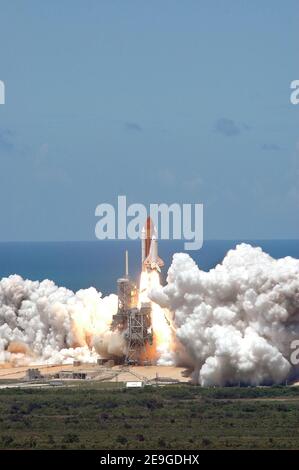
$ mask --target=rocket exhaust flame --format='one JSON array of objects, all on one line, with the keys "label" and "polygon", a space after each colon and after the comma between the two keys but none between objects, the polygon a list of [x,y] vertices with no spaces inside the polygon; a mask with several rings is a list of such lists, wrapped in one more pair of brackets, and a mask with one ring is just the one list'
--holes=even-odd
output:
[{"label": "rocket exhaust flame", "polygon": [[169,357],[172,350],[173,340],[173,336],[169,322],[167,319],[165,310],[156,303],[150,300],[149,295],[152,289],[156,289],[161,287],[160,282],[159,273],[155,270],[146,270],[142,271],[140,281],[140,287],[139,308],[144,303],[150,302],[151,306],[151,316],[154,339],[153,345],[149,349],[151,358],[155,358],[159,364],[169,364]]}]

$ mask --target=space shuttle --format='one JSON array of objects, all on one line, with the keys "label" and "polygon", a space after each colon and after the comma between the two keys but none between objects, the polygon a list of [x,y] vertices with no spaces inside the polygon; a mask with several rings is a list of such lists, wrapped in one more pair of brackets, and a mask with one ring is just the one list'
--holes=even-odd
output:
[{"label": "space shuttle", "polygon": [[142,261],[142,271],[148,271],[155,270],[159,272],[164,265],[163,261],[158,255],[158,246],[157,233],[156,228],[151,218],[147,217],[146,223],[142,230],[141,235]]}]

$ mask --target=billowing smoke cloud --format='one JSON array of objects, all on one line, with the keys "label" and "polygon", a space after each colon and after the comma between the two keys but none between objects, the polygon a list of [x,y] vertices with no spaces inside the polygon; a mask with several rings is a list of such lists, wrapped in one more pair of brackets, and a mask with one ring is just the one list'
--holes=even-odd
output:
[{"label": "billowing smoke cloud", "polygon": [[32,363],[36,362],[61,363],[74,360],[93,361],[97,358],[97,352],[106,357],[110,355],[121,355],[124,347],[123,338],[116,332],[112,333],[109,329],[113,314],[117,312],[117,298],[114,294],[103,298],[94,288],[79,291],[75,293],[63,287],[58,287],[51,281],[34,282],[22,279],[18,274],[0,280],[0,362],[11,362],[17,364]]},{"label": "billowing smoke cloud", "polygon": [[[174,255],[172,264],[168,272],[166,287],[157,287],[151,291],[150,297],[162,307],[168,308],[173,314],[177,340],[184,346],[194,368],[194,379],[202,385],[257,384],[266,384],[279,383],[298,374],[298,370],[290,364],[291,341],[299,338],[299,260],[288,257],[283,259],[275,260],[258,248],[242,243],[233,250],[229,251],[221,264],[208,272],[201,271],[189,255],[180,253]],[[182,354],[178,360],[182,361]]]},{"label": "billowing smoke cloud", "polygon": [[[299,375],[299,368],[291,364],[291,344],[294,339],[299,339],[299,260],[288,257],[276,261],[261,250],[242,243],[233,250],[229,251],[221,264],[208,272],[201,271],[189,255],[179,253],[174,255],[169,271],[165,288],[156,283],[150,293],[151,299],[165,309],[165,315],[158,307],[153,309],[153,323],[158,343],[159,363],[168,365],[172,362],[194,368],[193,379],[202,385],[257,384],[281,383]],[[106,297],[93,288],[73,292],[63,287],[58,287],[51,281],[34,282],[15,275],[0,280],[0,363],[9,362],[13,364],[64,363],[76,359],[88,362],[95,361],[99,354],[103,357],[122,356],[126,347],[124,335],[110,329],[112,317],[117,312],[117,297],[113,294]],[[171,325],[171,333],[167,327],[168,321]]]}]

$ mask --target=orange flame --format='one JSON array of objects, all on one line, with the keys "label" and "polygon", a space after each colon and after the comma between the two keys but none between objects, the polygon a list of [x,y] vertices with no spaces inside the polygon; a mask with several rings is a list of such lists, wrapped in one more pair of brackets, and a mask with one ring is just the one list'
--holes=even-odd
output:
[{"label": "orange flame", "polygon": [[157,304],[151,301],[148,296],[151,289],[160,286],[160,282],[159,273],[154,270],[152,271],[145,271],[141,272],[139,298],[139,308],[143,302],[150,302],[151,306],[152,324],[154,337],[152,345],[146,348],[146,353],[149,359],[159,360],[164,353],[169,353],[172,349],[172,333],[170,325],[167,319],[168,310],[162,308]]}]

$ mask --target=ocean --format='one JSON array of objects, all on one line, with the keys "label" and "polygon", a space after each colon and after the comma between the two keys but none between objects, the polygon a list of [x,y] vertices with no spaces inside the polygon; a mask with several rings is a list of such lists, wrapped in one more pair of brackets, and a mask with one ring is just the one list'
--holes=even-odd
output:
[{"label": "ocean", "polygon": [[[112,292],[116,292],[116,279],[124,274],[124,253],[127,248],[129,252],[129,269],[131,277],[137,281],[140,270],[140,263],[141,249],[139,241],[108,241],[70,242],[0,242],[0,278],[14,274],[18,274],[27,279],[35,280],[52,279],[57,285],[66,287],[74,291],[92,286],[106,295]],[[274,258],[281,258],[287,256],[299,258],[299,240],[256,240],[252,241],[207,240],[199,251],[189,251],[188,254],[194,259],[201,269],[207,271],[222,261],[227,251],[243,241],[254,246],[259,246]],[[162,282],[166,278],[167,270],[171,263],[173,253],[184,251],[183,242],[161,240],[159,244],[159,256],[165,261],[165,267],[162,274]]]}]

